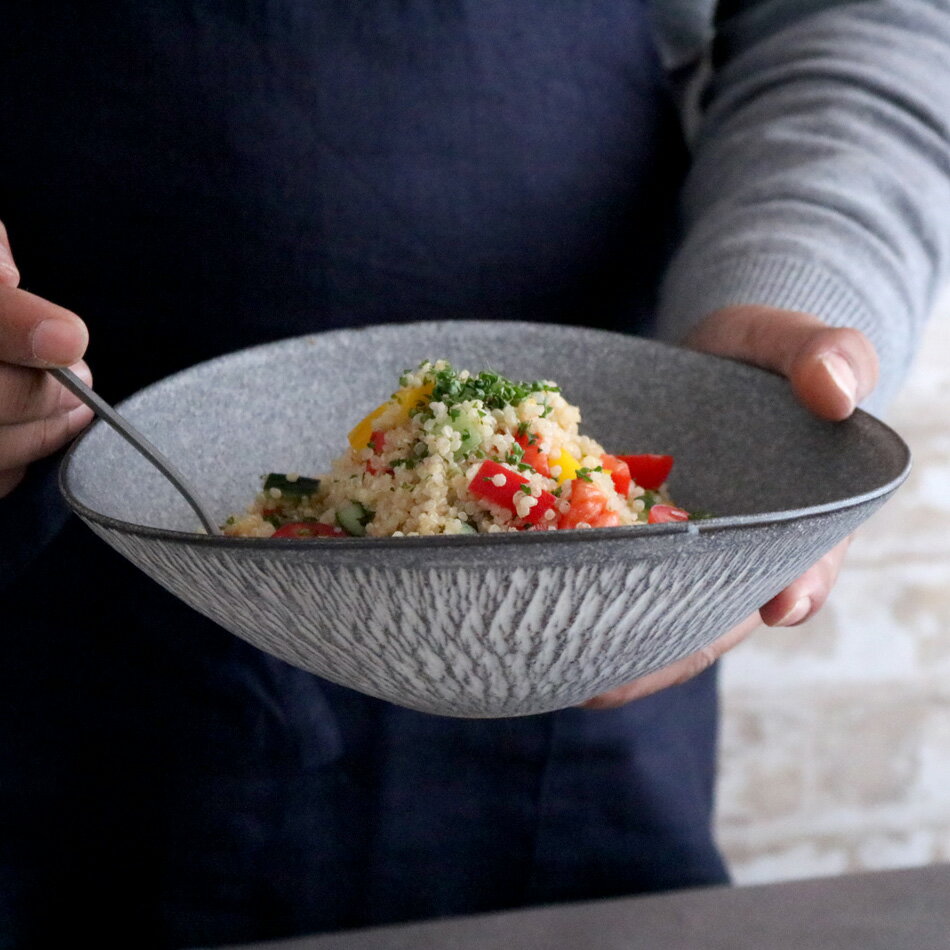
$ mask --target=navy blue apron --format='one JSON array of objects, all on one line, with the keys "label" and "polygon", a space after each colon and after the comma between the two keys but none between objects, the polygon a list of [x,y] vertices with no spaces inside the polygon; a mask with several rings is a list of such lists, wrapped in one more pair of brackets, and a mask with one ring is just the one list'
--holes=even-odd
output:
[{"label": "navy blue apron", "polygon": [[[198,360],[271,339],[334,327],[435,318],[520,318],[644,330],[666,252],[685,155],[642,1],[606,0],[553,4],[546,0],[267,2],[224,0],[68,4],[6,2],[0,18],[0,207],[27,288],[77,310],[92,328],[89,356],[99,390],[113,400]],[[257,652],[172,599],[62,513],[46,465],[36,465],[27,484],[0,504],[0,705],[0,946],[52,946],[85,932],[102,945],[172,947],[236,941],[724,881],[724,870],[710,836],[716,713],[713,673],[618,711],[561,713],[507,721],[456,721],[413,713],[336,687]]]}]

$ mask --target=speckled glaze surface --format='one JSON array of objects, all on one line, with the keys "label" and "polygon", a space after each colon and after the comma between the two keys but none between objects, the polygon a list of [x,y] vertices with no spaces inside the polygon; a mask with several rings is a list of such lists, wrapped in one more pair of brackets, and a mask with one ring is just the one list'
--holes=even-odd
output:
[{"label": "speckled glaze surface", "polygon": [[96,533],[181,599],[263,650],[334,681],[408,707],[443,715],[489,717],[539,713],[577,703],[701,648],[764,602],[874,512],[908,475],[910,453],[896,433],[863,412],[837,425],[812,418],[793,401],[783,380],[753,368],[632,337],[573,327],[497,322],[440,322],[337,331],[254,348],[194,367],[142,391],[120,408],[200,487],[220,521],[246,505],[267,470],[319,473],[343,449],[348,428],[389,395],[400,372],[428,358],[448,358],[460,368],[493,368],[516,378],[553,378],[582,412],[582,429],[614,452],[671,452],[677,460],[669,485],[679,504],[715,513],[712,519],[685,524],[496,536],[384,539],[249,540],[200,536],[193,513],[160,476],[109,428],[97,422],[77,443],[64,462],[61,479],[65,498]]}]

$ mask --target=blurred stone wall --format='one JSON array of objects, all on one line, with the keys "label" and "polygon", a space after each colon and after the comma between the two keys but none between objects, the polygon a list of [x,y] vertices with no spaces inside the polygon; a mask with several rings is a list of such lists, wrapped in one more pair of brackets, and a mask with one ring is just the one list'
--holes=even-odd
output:
[{"label": "blurred stone wall", "polygon": [[807,623],[794,629],[761,629],[723,661],[723,724],[717,834],[738,884],[950,861],[950,405],[950,299],[948,295],[939,307],[903,393],[885,418],[908,442],[915,458],[911,478],[856,535],[837,585],[824,611]]}]

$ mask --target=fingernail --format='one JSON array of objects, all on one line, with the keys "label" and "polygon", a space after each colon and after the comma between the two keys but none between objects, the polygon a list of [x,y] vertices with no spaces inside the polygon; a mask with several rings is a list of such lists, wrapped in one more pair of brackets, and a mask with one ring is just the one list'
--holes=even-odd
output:
[{"label": "fingernail", "polygon": [[86,344],[87,336],[80,326],[66,320],[53,318],[42,321],[34,328],[30,341],[33,357],[40,361],[57,365],[69,365],[75,362]]},{"label": "fingernail", "polygon": [[780,619],[773,624],[773,626],[792,626],[804,620],[808,615],[811,609],[811,601],[809,596],[803,596],[797,600],[786,614]]},{"label": "fingernail", "polygon": [[857,396],[857,381],[853,369],[846,359],[837,353],[830,353],[822,356],[820,360],[834,384],[849,401],[849,410],[855,407]]}]

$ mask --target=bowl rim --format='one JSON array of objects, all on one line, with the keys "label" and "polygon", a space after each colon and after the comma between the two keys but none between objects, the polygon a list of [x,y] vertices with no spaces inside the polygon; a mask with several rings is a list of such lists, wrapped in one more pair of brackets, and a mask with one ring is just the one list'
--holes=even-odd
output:
[{"label": "bowl rim", "polygon": [[60,466],[59,479],[60,489],[69,506],[78,516],[109,531],[137,538],[249,551],[276,551],[381,549],[396,548],[404,550],[452,548],[477,548],[486,546],[511,545],[592,544],[606,541],[643,540],[659,536],[681,535],[683,539],[728,532],[742,528],[765,528],[782,522],[808,519],[861,506],[891,494],[905,481],[910,471],[909,457],[900,474],[889,482],[871,491],[841,501],[781,511],[705,518],[695,521],[568,530],[393,537],[299,538],[252,538],[189,532],[137,524],[113,518],[90,509],[77,500],[67,488],[65,471],[72,447]]},{"label": "bowl rim", "polygon": [[[487,546],[508,545],[596,544],[607,540],[620,541],[679,535],[684,539],[726,532],[741,528],[762,528],[782,522],[812,518],[861,506],[892,494],[908,477],[912,464],[910,448],[895,430],[872,414],[858,407],[849,420],[869,428],[890,441],[902,460],[900,471],[887,482],[858,495],[806,507],[737,515],[715,516],[694,521],[575,530],[510,532],[500,533],[389,537],[305,538],[248,538],[160,528],[121,520],[89,508],[74,495],[69,484],[70,463],[87,436],[104,422],[98,419],[75,439],[64,455],[58,469],[59,489],[68,506],[84,520],[110,531],[129,536],[186,544],[259,551],[346,550],[399,548],[405,550],[456,548],[476,549]],[[154,386],[195,369],[252,352],[331,333],[352,333],[382,327],[406,327],[405,323],[342,328],[281,339],[236,350],[193,365],[153,383],[128,397],[132,399]],[[667,342],[643,337],[633,337],[654,346],[683,349]],[[597,328],[569,327],[591,333],[631,336]],[[477,321],[416,321],[412,325],[427,325]],[[510,323],[514,321],[491,321],[495,323]]]}]

